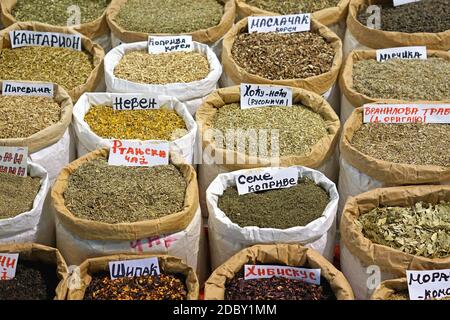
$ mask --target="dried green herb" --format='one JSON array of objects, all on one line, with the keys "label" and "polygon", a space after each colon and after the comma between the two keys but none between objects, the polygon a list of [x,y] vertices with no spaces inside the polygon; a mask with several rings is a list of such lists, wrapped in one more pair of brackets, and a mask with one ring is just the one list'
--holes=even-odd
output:
[{"label": "dried green herb", "polygon": [[69,179],[67,188],[64,194],[65,204],[71,213],[80,218],[108,223],[134,222],[158,218],[181,211],[184,206],[185,193],[187,185],[180,171],[174,165],[166,165],[150,167],[139,167],[109,166],[105,159],[97,159],[84,163],[73,172]]},{"label": "dried green herb", "polygon": [[123,28],[129,31],[148,33],[167,33],[171,34],[188,33],[209,28],[219,24],[224,12],[224,8],[221,2],[213,0],[128,0],[121,8],[115,20]]},{"label": "dried green herb", "polygon": [[206,78],[210,71],[208,59],[203,55],[196,52],[178,52],[158,54],[150,54],[144,51],[134,51],[125,54],[115,67],[114,71],[114,75],[119,78],[134,82],[151,84],[188,83]]},{"label": "dried green herb", "polygon": [[310,13],[321,10],[327,8],[336,6],[341,0],[287,0],[283,1],[275,0],[246,0],[245,2],[249,5],[254,6],[261,9],[266,11],[273,12],[285,15],[291,14],[304,13]]},{"label": "dried green herb", "polygon": [[383,160],[396,163],[416,165],[433,165],[450,167],[450,125],[446,124],[429,124],[419,123],[397,124],[368,123],[362,125],[354,134],[351,143],[356,149],[367,155]]},{"label": "dried green herb", "polygon": [[12,174],[4,173],[0,173],[0,219],[12,218],[22,213],[29,211],[33,208],[33,204],[41,186],[40,177],[20,177]]},{"label": "dried green herb", "polygon": [[406,253],[431,258],[444,258],[450,256],[450,203],[429,204],[431,203],[418,202],[414,206],[408,207],[388,207],[376,208],[358,217],[356,222],[365,236],[373,242],[382,245],[397,249]]},{"label": "dried green herb", "polygon": [[38,46],[36,47],[24,47],[13,49],[0,49],[0,80],[22,80],[52,82],[63,86],[65,89],[70,90],[85,83],[94,68],[91,55],[88,52],[72,50],[67,48],[43,47]]},{"label": "dried green herb", "polygon": [[80,11],[80,22],[85,23],[93,21],[102,16],[110,1],[111,0],[27,0],[18,0],[14,7],[13,6],[12,14],[17,21],[36,21],[53,25],[66,26],[74,12],[70,10],[71,6],[77,6]]},{"label": "dried green herb", "polygon": [[299,179],[298,185],[285,189],[272,190],[241,195],[238,194],[236,187],[229,187],[224,191],[223,195],[219,197],[218,206],[226,215],[233,222],[242,227],[255,226],[262,228],[270,228],[285,229],[298,226],[304,226],[322,216],[325,209],[329,202],[329,197],[326,191],[311,180],[307,178]]},{"label": "dried green herb", "polygon": [[450,61],[440,58],[430,58],[426,60],[410,60],[394,59],[383,62],[378,62],[375,60],[362,60],[355,63],[353,67],[353,86],[356,91],[372,98],[381,99],[392,99],[412,101],[416,100],[439,101],[449,100],[450,98]]},{"label": "dried green herb", "polygon": [[24,96],[6,96],[0,95],[0,139],[17,138],[26,138],[58,122],[61,117],[61,106],[51,98],[44,97]]},{"label": "dried green herb", "polygon": [[270,80],[297,79],[303,79],[320,75],[327,72],[331,69],[335,55],[334,50],[327,40],[318,34],[311,32],[289,33],[242,33],[237,36],[233,44],[231,53],[234,60],[239,66],[249,73],[257,75]]}]

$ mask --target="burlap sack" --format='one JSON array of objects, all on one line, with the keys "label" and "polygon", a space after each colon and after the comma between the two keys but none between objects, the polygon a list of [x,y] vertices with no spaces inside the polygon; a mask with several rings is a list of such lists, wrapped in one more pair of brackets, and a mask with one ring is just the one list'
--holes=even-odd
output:
[{"label": "burlap sack", "polygon": [[96,258],[92,258],[84,261],[79,267],[79,272],[74,272],[70,278],[70,286],[67,297],[68,300],[83,300],[85,292],[92,279],[92,275],[99,272],[109,272],[109,262],[114,261],[120,261],[154,257],[158,258],[161,273],[166,274],[181,274],[186,278],[185,282],[187,289],[187,300],[197,300],[199,295],[199,285],[196,274],[192,268],[185,264],[183,260],[175,257],[164,255],[129,255],[121,254],[123,255],[114,255]]},{"label": "burlap sack", "polygon": [[354,0],[350,2],[349,11],[347,18],[347,28],[343,46],[344,58],[354,49],[378,49],[394,47],[415,46],[426,46],[430,49],[443,50],[450,50],[450,30],[439,33],[414,33],[392,32],[373,29],[367,27],[360,23],[357,17],[360,12],[369,5],[392,4],[392,0]]},{"label": "burlap sack", "polygon": [[[68,91],[70,96],[74,102],[85,92],[94,91],[98,85],[103,73],[103,65],[102,61],[104,56],[104,51],[99,44],[93,42],[87,37],[81,34],[82,46],[83,50],[91,55],[94,68],[85,83]],[[19,22],[12,25],[0,32],[0,49],[5,48],[11,48],[11,45],[9,36],[9,32],[15,30],[27,30],[43,32],[52,32],[74,34],[80,34],[71,28],[61,27],[57,27],[35,22]],[[7,79],[11,81],[16,79]]]},{"label": "burlap sack", "polygon": [[403,291],[408,291],[407,280],[406,278],[398,278],[400,279],[395,279],[383,281],[380,285],[374,292],[371,297],[370,300],[388,300],[389,297],[393,294]]},{"label": "burlap sack", "polygon": [[385,188],[376,189],[351,198],[346,203],[340,224],[341,244],[341,269],[352,287],[357,299],[368,299],[374,291],[367,286],[372,274],[366,272],[368,266],[378,266],[381,272],[380,277],[382,281],[406,276],[406,270],[421,270],[444,269],[450,268],[450,256],[446,258],[432,259],[405,253],[396,249],[374,243],[364,236],[362,232],[355,222],[358,217],[377,207],[384,206],[411,206],[420,201],[435,203],[442,201],[450,202],[450,186],[438,186],[425,185],[421,186],[412,186]]},{"label": "burlap sack", "polygon": [[31,261],[38,261],[49,264],[52,264],[56,266],[56,271],[59,279],[61,280],[55,290],[55,300],[65,300],[66,298],[68,287],[68,269],[63,257],[57,249],[34,243],[24,243],[20,244],[0,245],[0,252],[5,253],[19,253],[19,263],[24,260]]},{"label": "burlap sack", "polygon": [[256,245],[252,247],[244,249],[235,255],[214,271],[205,284],[205,300],[224,300],[226,283],[230,280],[243,268],[245,264],[267,264],[284,265],[300,267],[306,266],[307,267],[321,269],[321,276],[327,279],[335,295],[338,300],[353,300],[354,296],[351,288],[349,284],[342,273],[336,269],[333,265],[314,250],[297,245],[289,244],[278,244],[276,245]]},{"label": "burlap sack", "polygon": [[[376,59],[376,50],[355,50],[347,57],[343,66],[339,79],[340,89],[342,93],[341,100],[341,110],[340,119],[343,124],[350,116],[354,109],[363,106],[364,104],[377,102],[390,103],[398,103],[406,101],[391,99],[377,99],[357,92],[353,86],[353,67],[358,61]],[[427,50],[428,57],[436,57],[445,59],[450,61],[450,52],[441,51]],[[432,101],[430,102],[443,103],[450,103],[450,101]],[[425,102],[428,103],[431,101],[417,101],[421,103]],[[423,81],[427,81],[425,78]]]}]

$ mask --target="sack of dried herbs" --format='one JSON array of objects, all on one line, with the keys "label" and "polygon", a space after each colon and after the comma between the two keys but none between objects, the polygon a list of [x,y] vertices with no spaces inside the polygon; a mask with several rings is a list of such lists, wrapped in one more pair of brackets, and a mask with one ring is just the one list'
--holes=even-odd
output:
[{"label": "sack of dried herbs", "polygon": [[[208,280],[205,285],[205,300],[224,300],[228,286],[233,279],[241,272],[245,264],[255,264],[278,265],[321,269],[321,281],[327,282],[336,300],[354,300],[352,289],[342,273],[338,270],[327,260],[314,250],[300,245],[288,244],[274,244],[272,245],[256,245],[242,250],[229,259],[214,271]],[[246,295],[244,291],[241,299],[268,299],[263,296],[259,297],[254,297]]]},{"label": "sack of dried herbs", "polygon": [[443,51],[427,50],[428,60],[412,60],[394,59],[382,62],[376,62],[376,50],[355,50],[346,59],[339,79],[339,83],[342,94],[341,99],[341,109],[340,118],[343,123],[347,120],[354,109],[367,104],[381,101],[385,103],[414,102],[445,102],[450,103],[450,85],[449,81],[450,71],[450,53]]},{"label": "sack of dried herbs", "polygon": [[[109,278],[109,262],[116,261],[122,261],[155,257],[159,258],[158,259],[161,275],[172,275],[183,281],[186,292],[185,300],[197,300],[199,295],[199,283],[195,271],[181,259],[173,256],[148,254],[135,255],[129,254],[120,254],[101,257],[96,257],[85,260],[80,264],[78,273],[71,276],[70,279],[71,285],[76,283],[80,285],[69,289],[67,297],[68,300],[84,300],[88,299],[95,300],[92,296],[88,297],[88,294],[92,292],[93,280],[100,275]],[[113,295],[118,295],[117,289],[121,289],[116,287],[107,288],[108,284],[104,281],[101,283],[96,283],[97,295],[102,295],[96,299],[105,300],[110,300],[114,299]],[[122,300],[138,300],[143,299],[144,294],[149,292],[135,290],[124,290],[121,295]],[[160,286],[158,291],[164,291],[164,287]],[[126,291],[129,291],[129,296],[125,295]],[[140,290],[145,290],[142,285]],[[102,290],[105,286],[107,290]],[[108,293],[111,297],[106,296]]]},{"label": "sack of dried herbs", "polygon": [[[69,94],[71,98],[75,101],[85,92],[94,91],[100,83],[103,75],[103,67],[102,63],[104,55],[104,51],[99,44],[95,43],[87,37],[81,34],[81,39],[82,51],[73,50],[68,48],[49,47],[39,46],[22,47],[11,49],[10,31],[19,30],[25,30],[43,32],[49,32],[73,34],[80,34],[71,28],[56,27],[36,22],[18,22],[1,31],[0,34],[0,80],[40,81],[57,83],[65,89]],[[8,67],[15,64],[15,68]]]},{"label": "sack of dried herbs", "polygon": [[341,269],[352,287],[357,299],[368,299],[374,291],[368,288],[367,283],[373,275],[366,267],[375,265],[379,267],[381,272],[380,276],[382,281],[406,276],[406,270],[421,270],[444,269],[450,268],[450,234],[448,229],[450,208],[450,186],[423,185],[421,186],[407,186],[376,189],[350,198],[345,205],[340,225],[341,244],[340,253]]},{"label": "sack of dried herbs", "polygon": [[217,57],[209,47],[203,44],[195,42],[193,52],[183,52],[152,54],[147,53],[147,42],[136,42],[138,43],[124,44],[119,46],[110,51],[105,57],[104,63],[105,67],[105,79],[108,92],[119,93],[146,93],[156,95],[165,95],[178,99],[186,105],[190,113],[194,114],[202,102],[203,98],[215,90],[222,71],[222,67]]},{"label": "sack of dried herbs", "polygon": [[373,300],[409,300],[409,295],[408,291],[407,278],[400,278],[398,279],[386,280],[382,282],[373,293],[370,299]]},{"label": "sack of dried herbs", "polygon": [[265,244],[284,243],[301,244],[307,247],[312,248],[329,260],[333,261],[336,230],[336,215],[339,196],[335,184],[318,171],[303,167],[297,166],[299,181],[297,185],[286,189],[271,190],[243,195],[238,194],[235,181],[237,176],[246,173],[257,171],[258,169],[242,170],[221,174],[210,184],[206,192],[206,199],[209,213],[208,228],[212,269],[216,268],[242,249],[257,244]]},{"label": "sack of dried herbs", "polygon": [[[394,7],[391,0],[353,0],[349,6],[349,12],[347,18],[347,28],[343,46],[344,58],[355,49],[378,49],[395,47],[416,46],[426,46],[430,49],[441,50],[450,50],[450,20],[448,12],[448,8],[450,4],[450,0],[423,0]],[[372,5],[378,6],[379,10],[367,9]],[[373,25],[377,26],[377,22],[380,22],[379,29],[368,27]]]}]

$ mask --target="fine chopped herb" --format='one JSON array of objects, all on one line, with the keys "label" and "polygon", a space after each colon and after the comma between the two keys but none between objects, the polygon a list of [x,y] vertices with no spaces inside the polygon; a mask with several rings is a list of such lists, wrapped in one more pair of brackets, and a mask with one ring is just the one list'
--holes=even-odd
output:
[{"label": "fine chopped herb", "polygon": [[233,222],[242,227],[255,226],[262,228],[270,228],[285,229],[298,226],[304,226],[322,216],[325,209],[329,202],[329,197],[326,191],[311,180],[307,178],[303,178],[299,180],[297,185],[286,189],[280,189],[239,195],[236,187],[229,187],[224,191],[223,195],[219,197],[218,206],[226,215]]},{"label": "fine chopped herb", "polygon": [[287,0],[283,1],[275,0],[245,0],[246,4],[262,9],[266,11],[273,12],[285,15],[291,14],[306,13],[310,13],[321,10],[327,8],[336,6],[340,0]]},{"label": "fine chopped herb", "polygon": [[80,218],[114,224],[115,223],[134,222],[158,218],[181,211],[183,209],[187,184],[180,171],[174,165],[166,165],[147,167],[109,166],[105,159],[96,159],[84,163],[71,174],[66,191],[64,193],[65,204],[71,213]]}]

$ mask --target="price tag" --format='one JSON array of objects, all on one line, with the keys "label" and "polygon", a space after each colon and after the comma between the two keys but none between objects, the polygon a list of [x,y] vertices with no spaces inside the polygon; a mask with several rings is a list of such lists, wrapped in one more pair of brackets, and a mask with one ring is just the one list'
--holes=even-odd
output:
[{"label": "price tag", "polygon": [[162,106],[158,98],[154,96],[143,94],[111,94],[112,100],[112,106],[114,110],[151,110],[158,109]]},{"label": "price tag", "polygon": [[294,267],[287,266],[265,265],[244,265],[244,279],[247,280],[256,279],[277,277],[281,277],[291,279],[304,281],[304,282],[313,284],[320,285],[321,269],[310,269]]},{"label": "price tag", "polygon": [[39,83],[23,82],[7,81],[3,81],[2,86],[2,95],[27,96],[35,96],[52,97],[54,96],[53,89],[53,83]]},{"label": "price tag", "polygon": [[159,275],[160,271],[158,259],[155,257],[151,258],[119,261],[109,262],[110,276],[112,280],[119,278],[128,277],[153,276]]},{"label": "price tag", "polygon": [[148,41],[148,53],[153,54],[172,52],[191,51],[193,50],[193,45],[192,36],[185,35],[187,36],[149,36]]},{"label": "price tag", "polygon": [[288,87],[275,86],[261,85],[241,83],[240,88],[240,103],[241,109],[245,109],[257,107],[276,106],[292,106],[292,89]]},{"label": "price tag", "polygon": [[9,32],[11,44],[11,48],[16,48],[30,46],[39,46],[54,47],[67,48],[79,51],[83,50],[82,49],[81,36],[77,34],[70,34],[50,32],[41,32],[25,30],[14,30]]},{"label": "price tag", "polygon": [[276,189],[289,188],[298,184],[298,172],[296,168],[269,168],[267,169],[259,169],[251,170],[237,176],[236,176],[235,180],[239,195],[242,195],[255,192]]},{"label": "price tag", "polygon": [[364,107],[364,123],[414,123],[421,122],[425,123],[446,124],[450,123],[450,104],[366,104]]},{"label": "price tag", "polygon": [[413,47],[401,47],[384,49],[376,50],[377,62],[383,62],[392,59],[418,59],[427,60],[427,51],[426,46],[415,46]]},{"label": "price tag", "polygon": [[308,13],[304,14],[285,15],[277,16],[252,16],[248,17],[248,32],[251,33],[257,32],[258,33],[276,32],[281,33],[292,33],[299,32],[310,31],[311,18],[311,14]]},{"label": "price tag", "polygon": [[18,261],[19,255],[18,253],[11,254],[1,253],[0,254],[0,280],[10,280],[14,278],[15,276]]},{"label": "price tag", "polygon": [[165,165],[169,164],[169,143],[164,141],[149,141],[127,140],[114,140],[110,150],[108,164],[116,166],[148,166]]},{"label": "price tag", "polygon": [[419,2],[421,0],[393,0],[393,5],[394,7],[406,4],[415,2]]},{"label": "price tag", "polygon": [[27,167],[28,147],[6,147],[0,146],[0,172],[7,173],[23,177],[27,177]]},{"label": "price tag", "polygon": [[450,297],[450,269],[444,269],[442,270],[435,270],[415,271],[407,270],[406,272],[407,276],[408,288],[410,300],[423,300],[438,299],[446,297]]}]

